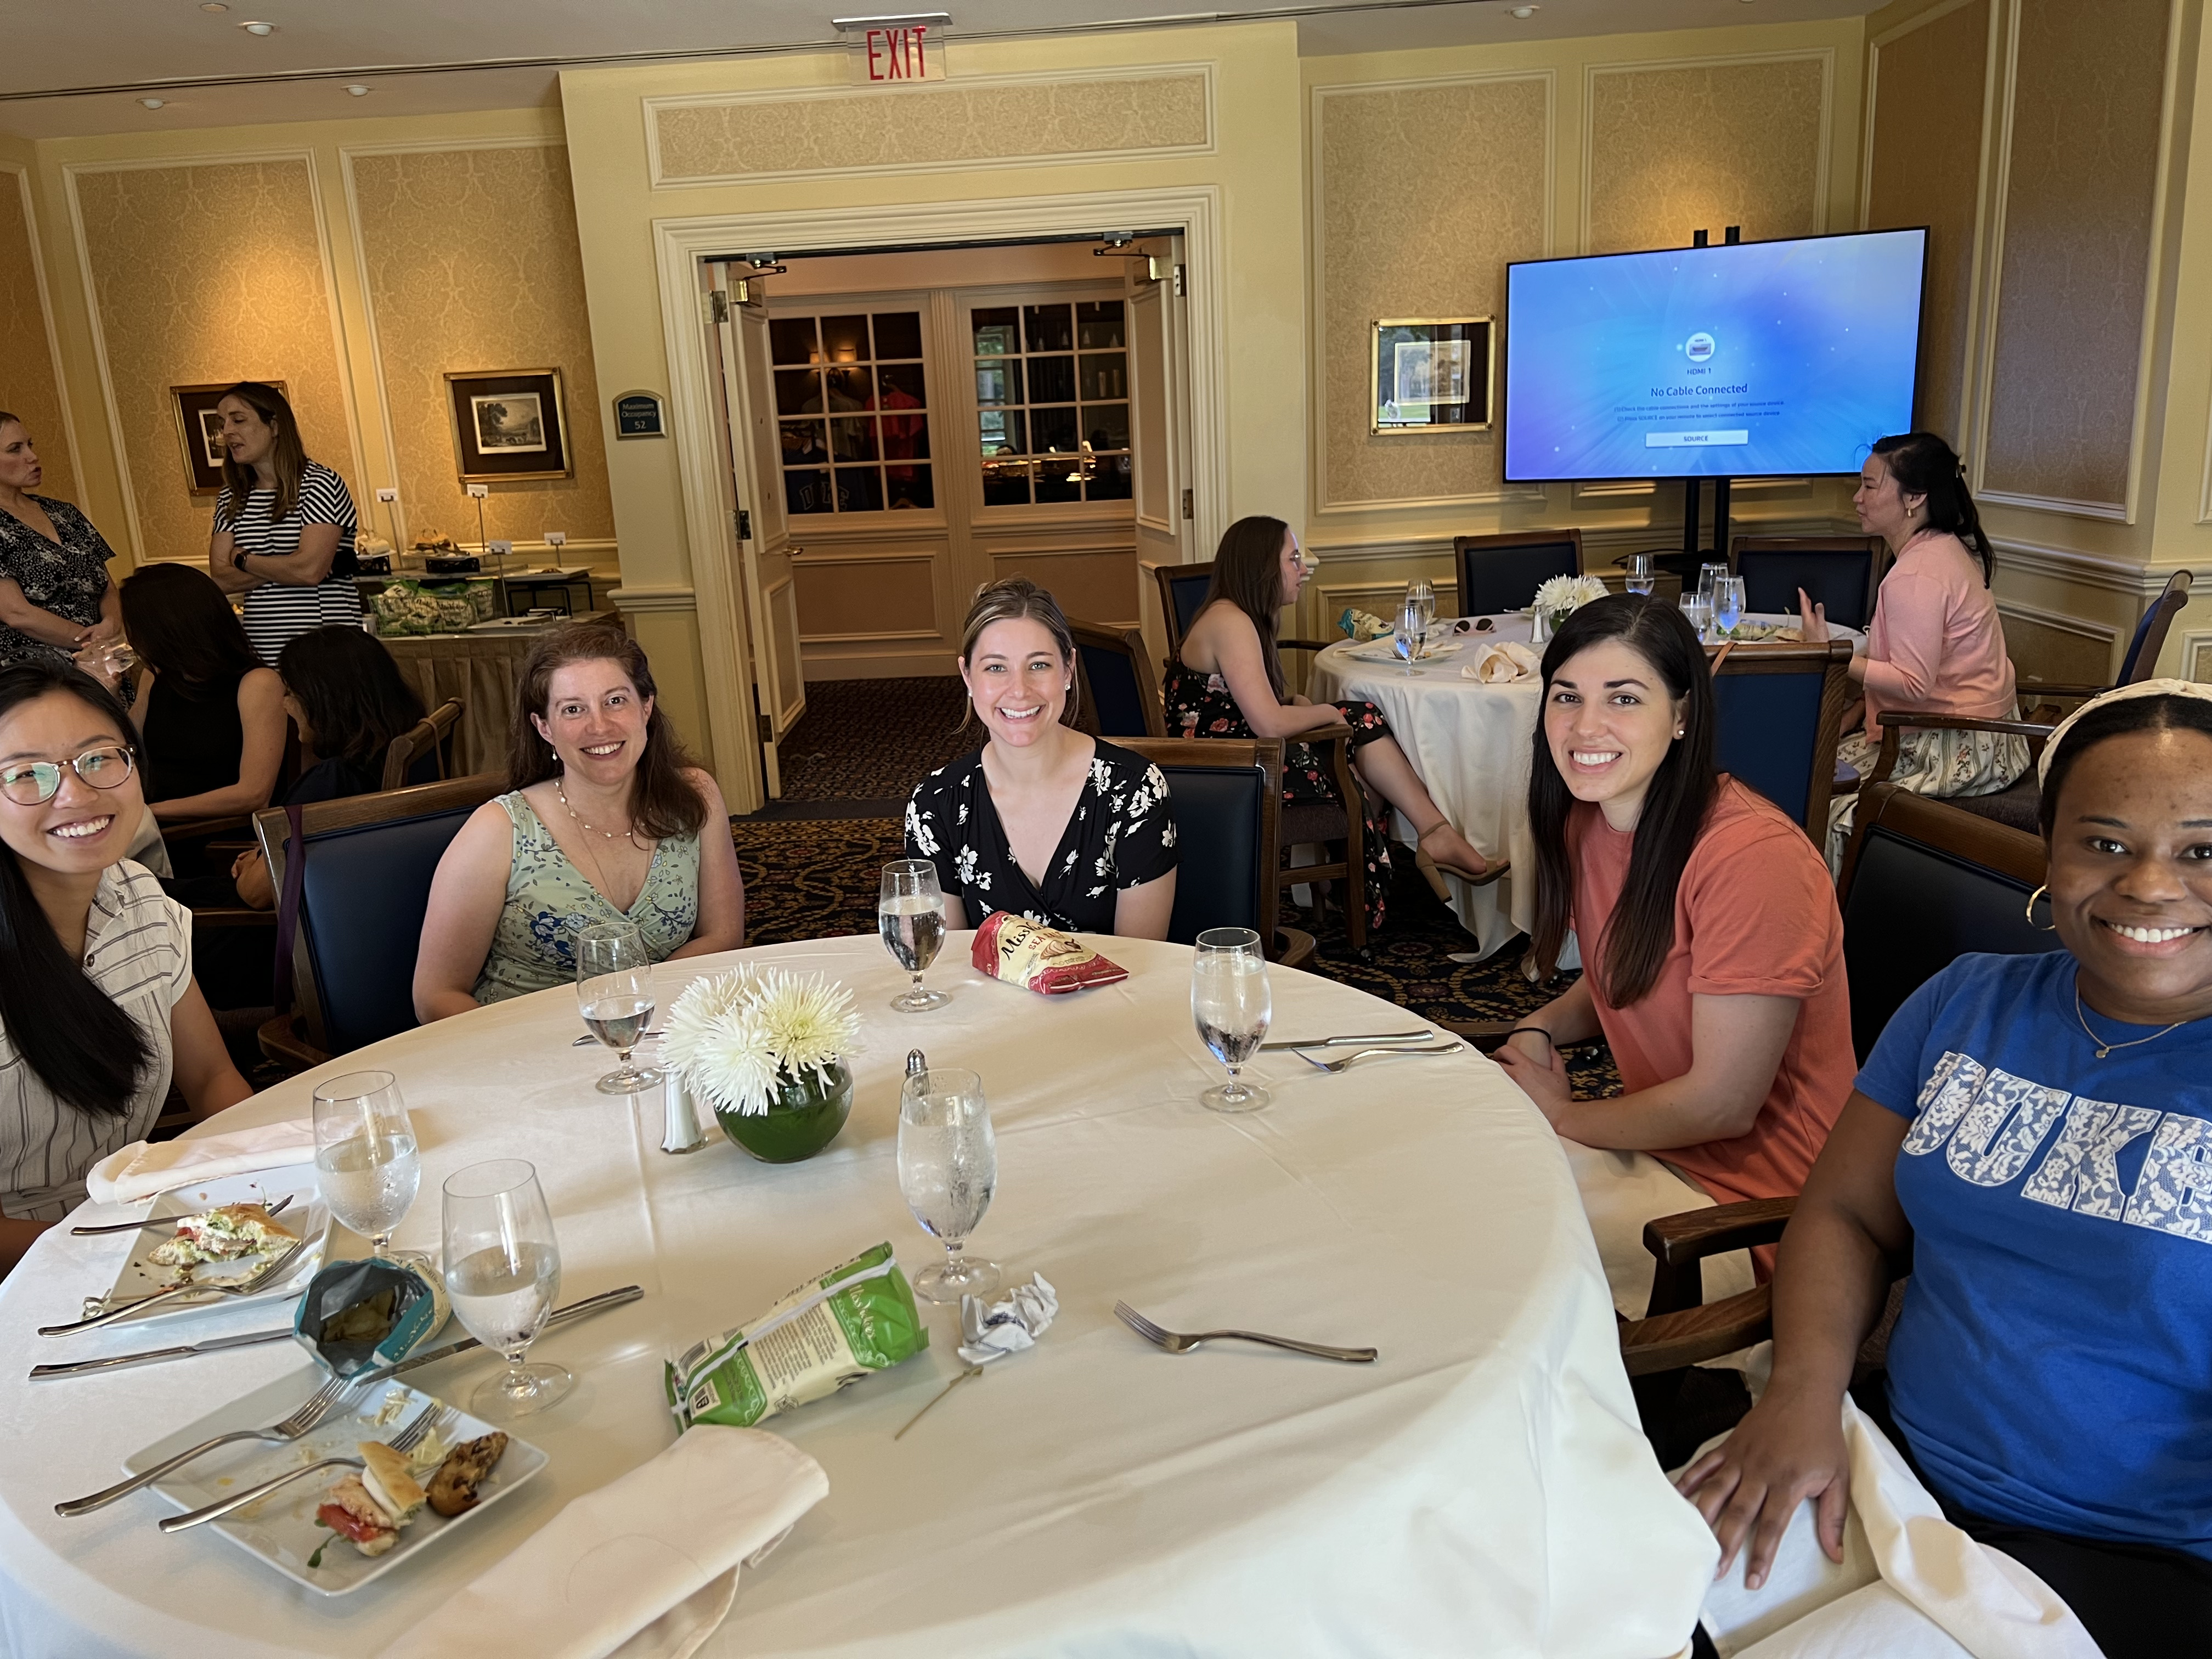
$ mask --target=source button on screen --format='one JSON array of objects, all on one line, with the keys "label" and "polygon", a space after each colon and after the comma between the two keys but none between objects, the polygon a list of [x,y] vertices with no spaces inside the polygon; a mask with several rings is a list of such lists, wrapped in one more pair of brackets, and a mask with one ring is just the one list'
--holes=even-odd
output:
[{"label": "source button on screen", "polygon": [[1750,440],[1747,429],[1702,429],[1669,432],[1646,432],[1644,443],[1647,448],[1701,447],[1747,445]]}]

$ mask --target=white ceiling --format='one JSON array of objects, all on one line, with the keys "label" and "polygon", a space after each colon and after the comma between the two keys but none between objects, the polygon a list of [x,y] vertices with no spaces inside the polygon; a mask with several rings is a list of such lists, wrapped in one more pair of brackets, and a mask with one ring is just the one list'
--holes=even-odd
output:
[{"label": "white ceiling", "polygon": [[[30,137],[529,106],[555,102],[561,64],[635,58],[811,50],[835,45],[832,16],[951,7],[951,38],[1287,15],[1297,17],[1305,56],[1856,15],[1871,9],[1877,0],[1542,0],[1526,21],[1510,15],[1517,0],[1251,0],[1239,10],[1206,14],[1170,8],[1175,0],[229,0],[227,10],[210,13],[197,0],[35,0],[39,26],[14,30],[0,70],[0,130]],[[276,33],[257,39],[239,26],[252,20],[276,24]],[[164,107],[148,112],[137,99],[161,96]],[[368,86],[365,97],[348,94],[347,82]]]}]

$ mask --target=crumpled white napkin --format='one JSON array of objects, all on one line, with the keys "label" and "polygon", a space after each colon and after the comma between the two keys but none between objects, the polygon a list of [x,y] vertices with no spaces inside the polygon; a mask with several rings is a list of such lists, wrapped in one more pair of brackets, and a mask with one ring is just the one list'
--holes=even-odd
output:
[{"label": "crumpled white napkin", "polygon": [[1540,671],[1540,657],[1528,647],[1515,641],[1499,641],[1488,646],[1472,664],[1462,666],[1462,677],[1484,683],[1503,684],[1533,676]]},{"label": "crumpled white napkin", "polygon": [[[1033,1274],[1033,1283],[1013,1287],[1007,1298],[982,1310],[979,1297],[963,1297],[963,1329],[975,1333],[970,1341],[958,1348],[959,1355],[971,1364],[980,1364],[1033,1346],[1036,1338],[1048,1328],[1060,1308],[1055,1290],[1039,1274]],[[971,1322],[968,1317],[971,1303],[981,1310],[980,1322]]]},{"label": "crumpled white napkin", "polygon": [[214,1181],[237,1175],[313,1163],[316,1149],[312,1120],[294,1120],[222,1134],[173,1139],[159,1143],[132,1142],[95,1164],[87,1176],[88,1194],[95,1203],[131,1203],[181,1186]]},{"label": "crumpled white napkin", "polygon": [[484,1659],[487,1655],[526,1654],[538,1659],[687,1659],[712,1635],[734,1601],[739,1568],[761,1560],[830,1489],[819,1463],[781,1437],[760,1430],[699,1424],[648,1462],[565,1507],[551,1522],[382,1651],[381,1659]]}]

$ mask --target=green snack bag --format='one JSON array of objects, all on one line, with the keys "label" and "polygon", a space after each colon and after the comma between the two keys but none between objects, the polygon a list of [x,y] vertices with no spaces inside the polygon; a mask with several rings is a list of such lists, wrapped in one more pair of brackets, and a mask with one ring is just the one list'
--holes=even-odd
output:
[{"label": "green snack bag", "polygon": [[667,1404],[683,1430],[702,1421],[744,1427],[828,1395],[873,1372],[889,1368],[926,1349],[929,1338],[909,1286],[886,1242],[795,1290],[751,1323],[697,1342],[664,1368]]}]

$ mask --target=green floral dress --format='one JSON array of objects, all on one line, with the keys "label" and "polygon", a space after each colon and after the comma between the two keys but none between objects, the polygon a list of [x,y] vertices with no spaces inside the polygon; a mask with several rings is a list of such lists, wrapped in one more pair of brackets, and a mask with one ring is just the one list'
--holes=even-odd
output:
[{"label": "green floral dress", "polygon": [[643,887],[627,912],[617,910],[568,859],[520,791],[497,797],[514,825],[514,849],[504,903],[486,961],[473,993],[484,1004],[575,982],[574,937],[588,925],[627,921],[636,927],[654,962],[665,960],[691,939],[698,919],[700,847],[696,836],[667,838],[657,845]]}]

